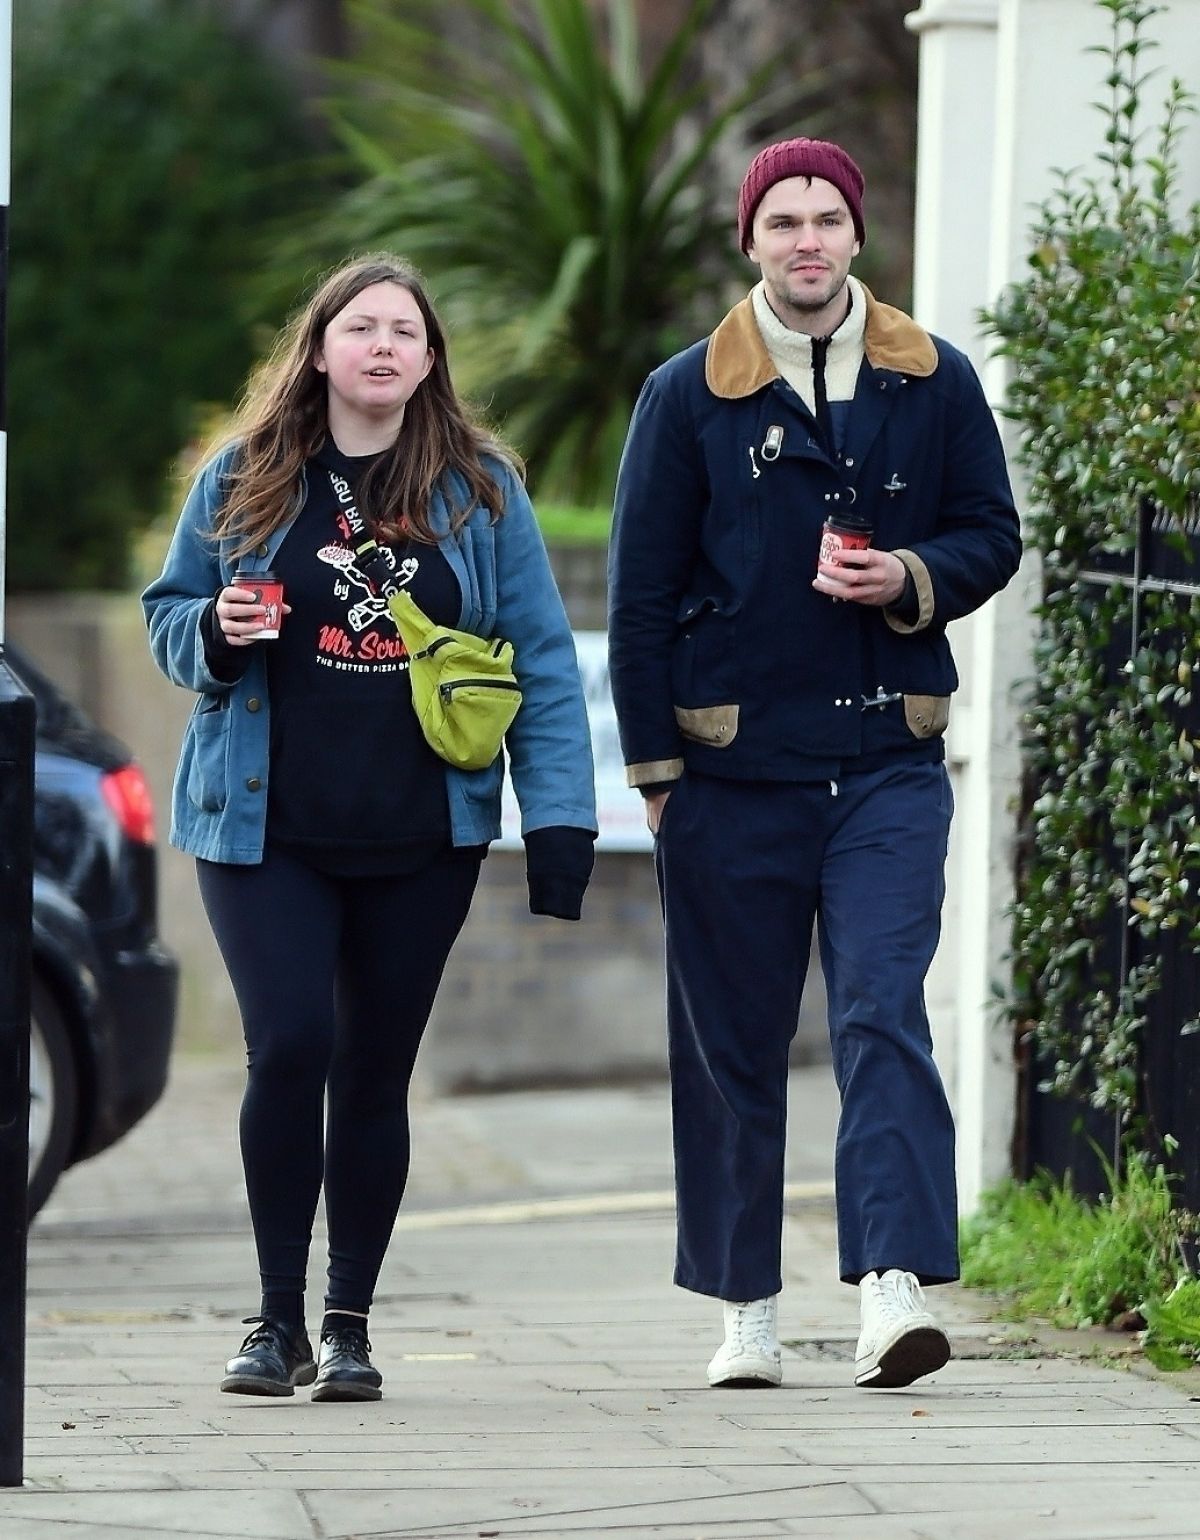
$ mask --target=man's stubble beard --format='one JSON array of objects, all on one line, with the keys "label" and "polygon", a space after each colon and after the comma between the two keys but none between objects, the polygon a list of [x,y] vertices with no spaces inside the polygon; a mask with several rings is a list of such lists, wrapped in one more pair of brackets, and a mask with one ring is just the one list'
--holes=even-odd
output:
[{"label": "man's stubble beard", "polygon": [[824,298],[808,298],[795,296],[786,289],[773,284],[768,284],[771,295],[782,309],[806,316],[821,312],[833,304],[846,287],[848,274],[843,274],[840,279]]}]

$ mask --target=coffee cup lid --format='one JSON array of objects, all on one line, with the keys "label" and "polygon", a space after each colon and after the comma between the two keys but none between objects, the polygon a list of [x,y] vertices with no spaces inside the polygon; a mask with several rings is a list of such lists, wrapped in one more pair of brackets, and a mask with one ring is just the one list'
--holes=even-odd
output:
[{"label": "coffee cup lid", "polygon": [[874,527],[873,522],[862,514],[856,512],[852,509],[830,513],[825,522],[832,527],[857,532],[872,532]]}]

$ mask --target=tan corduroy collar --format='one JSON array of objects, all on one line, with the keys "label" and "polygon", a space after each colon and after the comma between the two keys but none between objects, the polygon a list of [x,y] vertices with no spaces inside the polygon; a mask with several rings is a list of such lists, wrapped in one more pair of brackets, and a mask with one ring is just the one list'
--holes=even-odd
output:
[{"label": "tan corduroy collar", "polygon": [[[740,399],[752,394],[781,375],[771,358],[755,318],[751,295],[747,295],[722,321],[710,338],[706,358],[706,382],[715,395],[727,399]],[[863,345],[867,361],[871,366],[919,377],[932,376],[938,365],[937,349],[931,337],[902,311],[881,303],[863,286],[867,309]]]}]

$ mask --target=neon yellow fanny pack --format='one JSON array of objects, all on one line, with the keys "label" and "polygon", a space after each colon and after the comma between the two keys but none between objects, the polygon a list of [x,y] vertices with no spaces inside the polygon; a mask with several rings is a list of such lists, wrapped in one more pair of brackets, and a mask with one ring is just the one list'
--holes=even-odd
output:
[{"label": "neon yellow fanny pack", "polygon": [[494,761],[523,699],[513,668],[514,652],[511,642],[483,638],[432,622],[405,589],[395,589],[385,597],[409,656],[409,671],[414,709],[426,740],[439,756],[459,769],[484,769]]}]

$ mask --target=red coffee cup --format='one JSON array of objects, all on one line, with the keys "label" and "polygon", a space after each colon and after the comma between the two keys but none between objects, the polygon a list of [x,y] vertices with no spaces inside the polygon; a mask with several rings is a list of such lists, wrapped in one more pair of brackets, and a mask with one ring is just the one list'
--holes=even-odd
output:
[{"label": "red coffee cup", "polygon": [[821,561],[837,564],[841,550],[856,550],[869,548],[872,542],[873,526],[869,520],[850,511],[828,515],[823,526],[819,557]]},{"label": "red coffee cup", "polygon": [[251,591],[255,599],[265,609],[262,624],[258,630],[249,634],[251,639],[278,639],[283,616],[283,584],[273,571],[257,569],[234,572],[233,586]]}]

